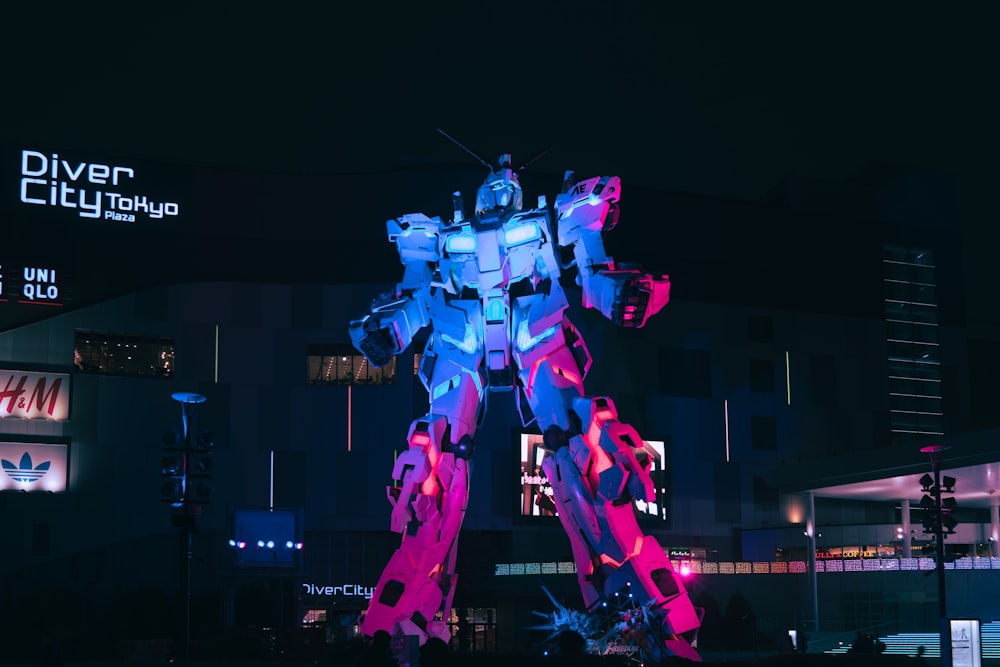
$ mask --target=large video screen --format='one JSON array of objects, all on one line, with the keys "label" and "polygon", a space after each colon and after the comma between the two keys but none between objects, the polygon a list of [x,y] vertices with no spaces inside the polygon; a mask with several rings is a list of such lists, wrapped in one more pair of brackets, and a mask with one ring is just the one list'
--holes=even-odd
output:
[{"label": "large video screen", "polygon": [[[558,513],[552,497],[553,489],[542,469],[542,460],[550,454],[544,449],[542,435],[523,433],[520,436],[520,480],[519,515],[526,517],[557,517]],[[643,440],[641,452],[637,452],[637,458],[648,457],[651,461],[650,475],[654,483],[655,497],[651,502],[636,500],[635,504],[637,511],[640,515],[663,521],[669,521],[668,504],[668,444],[661,440]]]}]

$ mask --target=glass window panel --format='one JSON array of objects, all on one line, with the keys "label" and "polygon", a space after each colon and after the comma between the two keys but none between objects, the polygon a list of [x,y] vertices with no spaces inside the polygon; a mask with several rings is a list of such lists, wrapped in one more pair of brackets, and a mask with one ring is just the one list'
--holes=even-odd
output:
[{"label": "glass window panel", "polygon": [[96,374],[120,375],[169,378],[174,374],[174,339],[165,337],[137,336],[85,330],[76,330],[74,336],[74,365],[78,372]]},{"label": "glass window panel", "polygon": [[397,384],[397,358],[393,357],[386,365],[380,368],[373,367],[362,354],[349,345],[308,345],[307,350],[306,365],[307,383],[315,386],[346,385]]}]

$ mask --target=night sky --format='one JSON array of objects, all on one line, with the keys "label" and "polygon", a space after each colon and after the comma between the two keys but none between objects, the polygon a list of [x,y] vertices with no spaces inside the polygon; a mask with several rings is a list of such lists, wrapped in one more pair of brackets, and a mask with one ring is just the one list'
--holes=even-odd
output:
[{"label": "night sky", "polygon": [[334,189],[337,175],[468,167],[470,158],[433,131],[439,126],[491,161],[503,151],[522,159],[550,146],[554,149],[531,168],[543,173],[615,173],[634,186],[755,200],[789,175],[841,180],[870,160],[943,170],[959,178],[966,263],[975,324],[1000,325],[1000,316],[993,307],[996,187],[999,178],[996,5],[947,6],[928,3],[768,3],[548,2],[530,3],[322,3],[171,3],[156,14],[140,2],[96,9],[67,1],[3,10],[0,44],[5,92],[0,113],[0,143],[38,143],[127,157],[246,171],[328,175]]}]

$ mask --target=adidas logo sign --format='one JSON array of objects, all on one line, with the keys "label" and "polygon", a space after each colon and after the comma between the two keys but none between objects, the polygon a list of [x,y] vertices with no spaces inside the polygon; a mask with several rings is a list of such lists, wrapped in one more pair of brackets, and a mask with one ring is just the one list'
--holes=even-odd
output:
[{"label": "adidas logo sign", "polygon": [[33,466],[33,462],[29,453],[25,452],[21,458],[18,465],[6,459],[0,459],[0,465],[8,475],[16,482],[29,483],[35,482],[47,473],[51,465],[52,461],[47,461],[40,463],[37,467]]}]

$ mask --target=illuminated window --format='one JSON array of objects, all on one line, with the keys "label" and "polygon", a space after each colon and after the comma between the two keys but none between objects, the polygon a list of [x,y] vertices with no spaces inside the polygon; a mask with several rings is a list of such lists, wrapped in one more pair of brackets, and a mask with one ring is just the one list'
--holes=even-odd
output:
[{"label": "illuminated window", "polygon": [[152,337],[115,334],[104,332],[77,330],[75,334],[74,353],[74,365],[78,372],[100,374],[171,378],[174,371],[174,339],[165,337]]},{"label": "illuminated window", "polygon": [[380,368],[373,367],[362,354],[349,345],[308,345],[307,350],[307,383],[314,386],[347,385],[397,384],[397,360],[394,356],[388,364]]},{"label": "illuminated window", "polygon": [[943,403],[942,399],[940,353],[934,256],[929,250],[886,246],[883,250],[883,270],[889,400],[890,445],[904,445],[943,434]]}]

